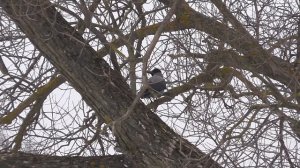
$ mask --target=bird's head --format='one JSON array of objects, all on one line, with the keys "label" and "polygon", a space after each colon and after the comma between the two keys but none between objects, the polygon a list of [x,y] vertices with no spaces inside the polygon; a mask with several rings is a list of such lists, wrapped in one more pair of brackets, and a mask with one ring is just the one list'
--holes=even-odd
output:
[{"label": "bird's head", "polygon": [[161,70],[157,68],[156,68],[151,71],[147,71],[148,74],[149,72],[152,76],[157,73],[161,73]]}]

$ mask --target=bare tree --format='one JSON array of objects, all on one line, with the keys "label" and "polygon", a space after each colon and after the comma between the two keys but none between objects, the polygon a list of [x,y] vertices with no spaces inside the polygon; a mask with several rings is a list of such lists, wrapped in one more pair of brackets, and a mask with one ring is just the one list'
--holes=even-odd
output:
[{"label": "bare tree", "polygon": [[[38,166],[42,167],[63,165],[83,167],[88,167],[94,164],[117,167],[300,167],[298,142],[300,137],[299,104],[299,35],[300,5],[297,0],[269,1],[202,0],[186,1],[182,0],[120,1],[96,0],[92,1],[42,0],[1,0],[0,5],[0,26],[1,30],[0,43],[0,110],[0,122],[3,133],[0,165],[9,166],[20,166],[26,160],[27,166]],[[161,68],[168,83],[168,91],[161,96],[152,100],[140,100],[141,94],[147,87],[146,69]]]}]

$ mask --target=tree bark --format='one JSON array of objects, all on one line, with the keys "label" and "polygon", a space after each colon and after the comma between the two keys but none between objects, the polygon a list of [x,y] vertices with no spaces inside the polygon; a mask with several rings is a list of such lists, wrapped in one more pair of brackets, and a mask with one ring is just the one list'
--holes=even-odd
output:
[{"label": "tree bark", "polygon": [[14,0],[1,0],[0,5],[15,22],[31,41],[45,56],[66,78],[81,95],[88,105],[111,127],[113,132],[117,139],[120,146],[126,155],[134,160],[134,164],[140,167],[221,167],[217,162],[193,145],[182,138],[172,130],[157,116],[152,112],[140,101],[136,104],[134,109],[128,113],[126,113],[128,109],[131,105],[135,96],[118,71],[112,70],[105,61],[97,56],[97,52],[88,45],[88,44],[72,26],[66,21],[49,1],[31,0],[24,1]]}]

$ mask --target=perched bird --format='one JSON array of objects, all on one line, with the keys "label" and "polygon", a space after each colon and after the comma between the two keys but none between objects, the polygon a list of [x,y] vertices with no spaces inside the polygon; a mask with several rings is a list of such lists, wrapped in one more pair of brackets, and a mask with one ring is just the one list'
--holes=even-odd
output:
[{"label": "perched bird", "polygon": [[148,80],[148,83],[150,87],[151,88],[146,89],[142,97],[140,98],[149,98],[155,96],[156,92],[158,94],[162,94],[163,92],[166,88],[166,82],[164,78],[163,77],[162,73],[160,69],[159,69],[156,68],[151,71],[147,71],[152,75]]},{"label": "perched bird", "polygon": [[3,60],[2,59],[1,55],[0,58],[0,72],[4,75],[8,75],[8,73],[9,75],[8,70],[5,65]]}]

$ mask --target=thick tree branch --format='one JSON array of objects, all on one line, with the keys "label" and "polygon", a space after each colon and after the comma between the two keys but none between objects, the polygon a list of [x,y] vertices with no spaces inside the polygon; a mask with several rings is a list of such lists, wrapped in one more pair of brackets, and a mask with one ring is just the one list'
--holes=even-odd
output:
[{"label": "thick tree branch", "polygon": [[37,121],[39,117],[41,110],[43,106],[43,104],[48,95],[49,94],[43,94],[45,95],[41,95],[35,102],[33,106],[23,121],[19,129],[17,134],[14,139],[13,142],[15,144],[12,150],[14,152],[16,152],[20,150],[22,145],[23,139],[24,136],[26,135],[28,127],[34,123],[34,121]]},{"label": "thick tree branch", "polygon": [[123,155],[105,156],[100,157],[96,156],[86,157],[81,157],[75,156],[77,157],[61,156],[52,156],[36,154],[28,154],[19,152],[15,154],[9,153],[0,153],[0,168],[16,168],[14,167],[22,168],[29,168],[33,167],[44,168],[62,167],[69,168],[86,168],[99,167],[120,168],[139,168],[132,164],[131,160]]},{"label": "thick tree branch", "polygon": [[33,102],[39,100],[37,99],[43,98],[48,95],[55,89],[60,85],[65,82],[65,81],[64,77],[60,75],[60,76],[55,77],[48,82],[48,83],[43,86],[39,87],[36,91],[25,100],[20,103],[13,111],[9,113],[5,116],[0,118],[0,125],[3,124],[9,124],[26,108],[30,106]]},{"label": "thick tree branch", "polygon": [[[250,62],[257,67],[263,66],[270,76],[277,78],[280,78],[282,83],[287,84],[292,88],[298,87],[296,80],[290,75],[294,73],[291,67],[287,68],[283,68],[278,65],[278,62],[274,61],[275,57],[262,48],[257,41],[253,38],[249,38],[249,36],[245,35],[244,29],[240,28],[240,26],[236,22],[236,27],[239,27],[239,29],[230,28],[226,25],[219,22],[214,19],[204,15],[196,11],[187,5],[186,1],[180,5],[177,14],[176,12],[178,27],[191,27],[204,32],[228,44],[229,44],[239,52],[246,56],[250,58]],[[174,0],[158,0],[165,4],[170,4]],[[223,11],[227,17],[227,12]],[[231,20],[235,20],[232,17]],[[221,8],[222,10],[224,6]]]}]

